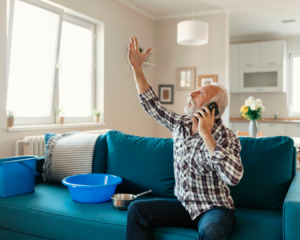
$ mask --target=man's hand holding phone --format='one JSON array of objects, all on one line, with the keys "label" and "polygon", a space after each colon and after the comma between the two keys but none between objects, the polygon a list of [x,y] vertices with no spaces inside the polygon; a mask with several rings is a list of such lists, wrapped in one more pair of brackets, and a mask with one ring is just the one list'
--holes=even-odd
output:
[{"label": "man's hand holding phone", "polygon": [[210,136],[214,122],[215,118],[214,119],[215,113],[215,107],[214,109],[213,107],[211,112],[208,107],[202,107],[202,109],[197,112],[198,113],[193,114],[198,120],[198,130],[199,134],[201,137]]}]

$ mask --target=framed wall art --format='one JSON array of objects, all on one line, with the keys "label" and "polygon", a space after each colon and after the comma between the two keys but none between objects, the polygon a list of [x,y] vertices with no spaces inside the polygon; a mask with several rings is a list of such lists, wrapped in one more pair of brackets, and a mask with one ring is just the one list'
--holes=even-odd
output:
[{"label": "framed wall art", "polygon": [[159,101],[163,104],[173,104],[174,100],[174,85],[159,85]]},{"label": "framed wall art", "polygon": [[196,72],[196,68],[194,67],[189,67],[185,68],[177,68],[176,71],[176,89],[179,90],[194,90],[195,88]]},{"label": "framed wall art", "polygon": [[197,88],[208,85],[214,82],[218,82],[218,75],[199,75],[198,78],[197,84]]}]

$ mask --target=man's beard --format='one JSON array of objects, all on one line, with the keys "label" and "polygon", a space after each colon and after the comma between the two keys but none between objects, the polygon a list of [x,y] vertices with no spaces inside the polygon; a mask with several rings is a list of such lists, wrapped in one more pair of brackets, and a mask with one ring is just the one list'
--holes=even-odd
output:
[{"label": "man's beard", "polygon": [[189,107],[188,108],[188,104],[184,109],[184,112],[189,116],[193,116],[193,114],[197,112],[198,109],[195,105],[193,100],[191,96],[188,97],[188,102],[189,102],[193,105]]}]

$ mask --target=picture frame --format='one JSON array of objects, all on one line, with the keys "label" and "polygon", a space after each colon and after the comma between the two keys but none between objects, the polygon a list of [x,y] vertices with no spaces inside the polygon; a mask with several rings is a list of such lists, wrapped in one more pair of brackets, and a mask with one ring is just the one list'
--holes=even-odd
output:
[{"label": "picture frame", "polygon": [[195,89],[196,75],[196,67],[187,67],[185,68],[177,68],[176,71],[176,89],[179,90],[193,90]]},{"label": "picture frame", "polygon": [[218,82],[218,75],[199,75],[198,78],[197,84],[197,88],[208,85],[214,82]]},{"label": "picture frame", "polygon": [[174,85],[159,85],[159,101],[163,104],[173,104],[174,102]]}]

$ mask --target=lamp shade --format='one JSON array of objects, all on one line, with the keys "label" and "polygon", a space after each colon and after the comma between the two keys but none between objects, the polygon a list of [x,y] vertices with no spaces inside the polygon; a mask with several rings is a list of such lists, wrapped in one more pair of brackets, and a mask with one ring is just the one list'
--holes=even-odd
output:
[{"label": "lamp shade", "polygon": [[179,22],[177,26],[177,40],[178,44],[189,46],[196,46],[203,45],[208,43],[208,23],[196,20],[191,20],[187,21]]}]

